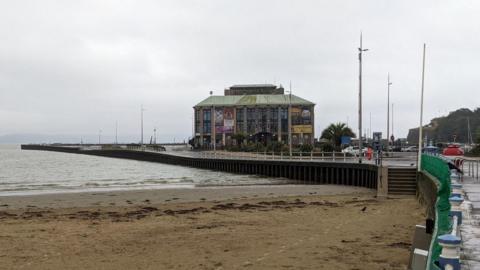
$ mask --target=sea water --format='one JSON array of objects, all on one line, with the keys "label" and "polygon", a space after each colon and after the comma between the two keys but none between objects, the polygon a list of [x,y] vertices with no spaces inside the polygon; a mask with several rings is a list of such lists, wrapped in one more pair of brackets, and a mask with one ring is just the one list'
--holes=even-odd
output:
[{"label": "sea water", "polygon": [[181,188],[193,188],[201,186],[247,185],[280,184],[287,183],[285,179],[268,178],[250,175],[242,175],[157,163],[86,155],[56,152],[27,150],[21,150],[19,145],[0,145],[0,196],[13,195],[24,195],[46,193],[58,193],[75,192],[144,189]]}]

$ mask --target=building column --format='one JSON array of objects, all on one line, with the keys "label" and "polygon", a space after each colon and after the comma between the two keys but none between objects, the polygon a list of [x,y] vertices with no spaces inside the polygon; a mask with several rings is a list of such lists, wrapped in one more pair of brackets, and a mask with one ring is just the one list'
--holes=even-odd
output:
[{"label": "building column", "polygon": [[288,137],[288,142],[289,146],[291,143],[293,146],[293,141],[292,126],[291,111],[292,107],[293,106],[289,105],[288,112],[288,127],[287,131]]},{"label": "building column", "polygon": [[235,106],[233,109],[233,134],[236,134],[237,132],[237,120],[236,122],[237,118],[236,116],[237,112],[237,108]]},{"label": "building column", "polygon": [[216,144],[216,122],[215,124],[216,120],[215,106],[214,105],[211,109],[211,144],[212,142],[215,146]]},{"label": "building column", "polygon": [[281,124],[281,107],[278,107],[277,114],[277,119],[278,117],[277,122],[278,122],[277,125],[277,136],[278,142],[281,142],[282,135]]},{"label": "building column", "polygon": [[247,119],[247,107],[245,107],[243,108],[244,120],[244,125],[243,130],[246,136],[248,134]]},{"label": "building column", "polygon": [[255,130],[254,129],[254,134],[258,133],[259,119],[259,108],[257,107],[255,107],[254,112],[255,110],[254,116],[254,120],[255,120],[254,124]]},{"label": "building column", "polygon": [[[199,118],[199,125],[200,141],[200,145],[203,146],[204,138],[203,134],[204,124],[203,114],[204,116],[203,108],[202,108],[198,110]],[[195,121],[195,130],[197,126],[196,125],[196,118]]]},{"label": "building column", "polygon": [[315,135],[315,117],[314,106],[312,106],[311,111],[311,121],[312,129],[311,140],[311,144],[314,145]]}]

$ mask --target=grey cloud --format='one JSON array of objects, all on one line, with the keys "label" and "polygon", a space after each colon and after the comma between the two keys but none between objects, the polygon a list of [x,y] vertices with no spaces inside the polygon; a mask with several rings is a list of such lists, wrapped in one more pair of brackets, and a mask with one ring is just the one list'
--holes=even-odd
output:
[{"label": "grey cloud", "polygon": [[389,71],[393,79],[392,100],[395,104],[395,126],[398,136],[406,136],[408,128],[418,125],[419,98],[422,44],[427,41],[426,104],[426,119],[460,107],[479,107],[477,66],[480,57],[476,51],[480,44],[478,20],[480,5],[474,1],[273,1],[1,1],[0,9],[0,135],[14,133],[95,134],[99,129],[112,133],[115,120],[120,123],[122,133],[129,136],[139,132],[139,104],[145,104],[145,128],[150,131],[155,127],[168,136],[186,137],[190,135],[192,106],[207,96],[210,89],[219,95],[224,88],[237,83],[282,83],[285,87],[292,80],[294,93],[317,103],[316,121],[317,133],[331,122],[349,120],[350,126],[356,128],[358,63],[356,50],[360,31],[364,31],[364,45],[370,49],[365,55],[364,78],[364,121],[369,127],[369,113],[372,112],[372,129],[382,131],[386,130],[386,76]]}]

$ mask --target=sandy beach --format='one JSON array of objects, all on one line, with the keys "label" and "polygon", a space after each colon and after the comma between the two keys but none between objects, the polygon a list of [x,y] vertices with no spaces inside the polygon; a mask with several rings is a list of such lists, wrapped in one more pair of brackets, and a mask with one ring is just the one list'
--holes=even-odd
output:
[{"label": "sandy beach", "polygon": [[413,197],[377,200],[371,190],[361,188],[333,186],[285,186],[224,187],[212,188],[149,190],[37,195],[0,197],[0,269],[405,269],[408,261],[409,248],[415,224],[423,223],[423,210]]}]

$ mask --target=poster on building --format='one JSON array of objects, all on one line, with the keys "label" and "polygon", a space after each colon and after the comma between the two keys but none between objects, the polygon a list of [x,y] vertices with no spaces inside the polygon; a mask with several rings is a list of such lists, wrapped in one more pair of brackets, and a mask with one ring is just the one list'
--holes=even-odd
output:
[{"label": "poster on building", "polygon": [[313,129],[311,125],[294,125],[293,128],[293,133],[302,134],[308,133],[312,133],[313,131]]},{"label": "poster on building", "polygon": [[311,124],[311,113],[309,108],[302,108],[301,116],[302,120],[302,122],[304,125],[308,125]]},{"label": "poster on building", "polygon": [[233,133],[234,129],[234,113],[233,108],[225,108],[224,111],[224,123],[223,132],[226,133]]},{"label": "poster on building", "polygon": [[223,131],[224,117],[223,109],[215,109],[215,133],[219,134],[224,132]]},{"label": "poster on building", "polygon": [[215,125],[218,126],[223,126],[223,119],[224,121],[223,113],[223,109],[215,109]]},{"label": "poster on building", "polygon": [[292,125],[300,125],[302,124],[301,113],[302,112],[301,108],[297,107],[292,107],[291,110]]}]

